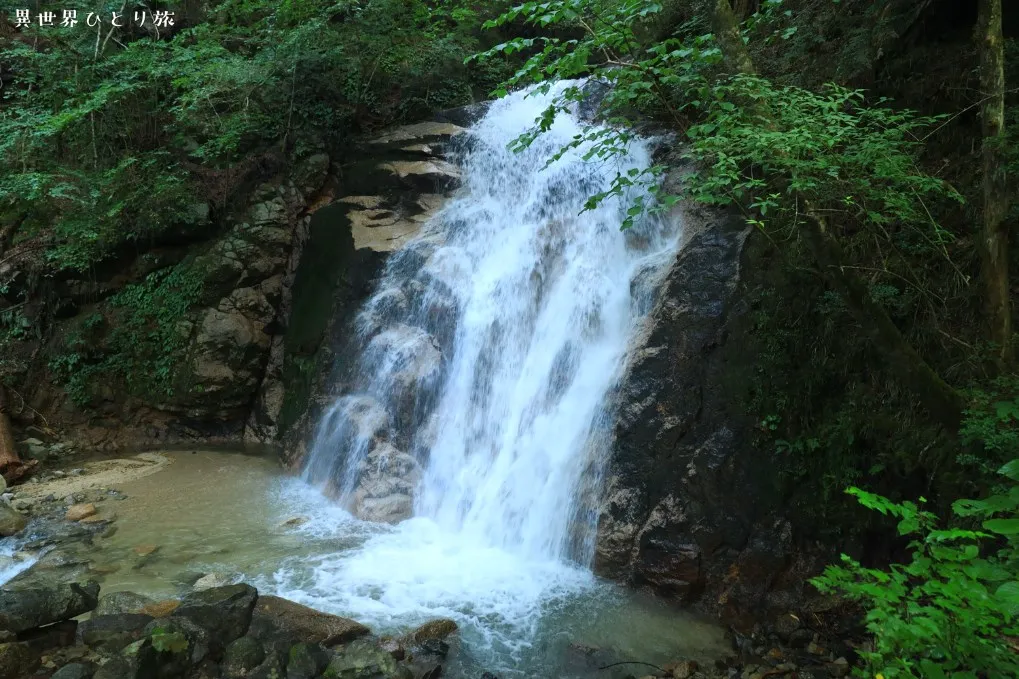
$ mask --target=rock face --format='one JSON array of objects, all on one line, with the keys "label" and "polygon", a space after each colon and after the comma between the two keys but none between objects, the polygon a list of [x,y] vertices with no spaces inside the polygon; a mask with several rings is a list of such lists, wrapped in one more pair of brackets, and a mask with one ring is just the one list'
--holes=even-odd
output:
[{"label": "rock face", "polygon": [[278,318],[284,292],[284,279],[301,211],[305,205],[305,197],[291,182],[267,184],[257,189],[249,207],[239,215],[228,233],[197,258],[194,267],[203,274],[207,305],[194,317],[191,343],[183,369],[178,377],[179,395],[166,405],[186,410],[192,417],[243,417],[259,386],[268,360],[273,331],[270,327]]},{"label": "rock face", "polygon": [[[437,213],[459,181],[459,170],[443,158],[446,151],[464,136],[465,128],[451,122],[427,122],[397,128],[364,143],[358,153],[361,159],[343,168],[343,183],[331,188],[336,198],[312,216],[307,245],[294,277],[292,308],[280,351],[275,348],[246,435],[249,440],[266,441],[281,437],[288,463],[296,466],[303,459],[312,429],[335,396],[344,393],[351,378],[349,361],[344,359],[360,348],[353,345],[360,332],[353,322],[389,255],[420,233],[422,226]],[[392,387],[407,395],[398,417],[414,418],[416,405],[413,397],[422,382],[437,379],[441,355],[435,341],[425,333],[408,344],[416,352],[404,370],[392,376]],[[375,494],[367,491],[361,495],[367,513],[387,521],[402,518],[410,508],[405,493]],[[406,340],[396,330],[376,337],[379,350],[385,342]],[[409,301],[397,290],[390,302],[398,306]]]},{"label": "rock face", "polygon": [[752,421],[727,394],[728,361],[741,350],[739,337],[730,336],[731,327],[742,314],[739,291],[741,258],[748,231],[739,220],[720,215],[687,213],[687,243],[678,255],[632,355],[618,393],[619,406],[596,545],[596,570],[601,574],[630,582],[688,602],[700,601],[734,615],[762,605],[772,581],[788,562],[791,536],[788,524],[770,515],[775,506],[767,493],[767,459],[751,446]]}]

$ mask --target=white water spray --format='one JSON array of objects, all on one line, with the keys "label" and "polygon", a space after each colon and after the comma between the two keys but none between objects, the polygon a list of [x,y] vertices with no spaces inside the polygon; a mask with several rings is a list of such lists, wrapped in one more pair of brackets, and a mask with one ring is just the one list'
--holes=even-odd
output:
[{"label": "white water spray", "polygon": [[278,586],[290,596],[372,620],[450,615],[468,623],[492,645],[525,645],[551,595],[589,586],[601,467],[610,432],[609,395],[623,368],[629,342],[679,241],[678,227],[650,218],[627,232],[619,230],[630,201],[612,197],[593,210],[582,212],[586,199],[608,188],[617,173],[647,167],[651,161],[647,142],[632,142],[627,154],[608,162],[584,161],[585,146],[569,152],[546,168],[547,161],[583,130],[577,115],[560,114],[550,130],[520,154],[508,150],[508,144],[528,128],[556,94],[556,89],[546,95],[518,93],[496,102],[467,133],[461,158],[463,189],[416,239],[391,257],[378,288],[357,319],[362,349],[353,391],[338,400],[323,419],[303,474],[306,481],[327,486],[360,516],[415,517],[374,538],[354,553],[323,557],[310,580],[291,582],[283,574]]}]

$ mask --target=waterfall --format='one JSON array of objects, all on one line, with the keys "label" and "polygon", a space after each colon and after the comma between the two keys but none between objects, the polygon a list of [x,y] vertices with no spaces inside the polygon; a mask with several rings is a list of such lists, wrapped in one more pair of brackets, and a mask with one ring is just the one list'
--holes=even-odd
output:
[{"label": "waterfall", "polygon": [[589,196],[608,189],[617,174],[651,164],[651,142],[635,139],[624,154],[607,161],[585,160],[586,143],[549,162],[586,124],[574,113],[560,113],[549,131],[520,153],[507,145],[530,126],[566,83],[547,93],[518,92],[494,103],[482,119],[462,135],[453,159],[462,170],[462,188],[417,237],[391,256],[376,290],[355,319],[360,349],[350,387],[323,416],[304,468],[304,480],[327,491],[362,518],[402,524],[366,544],[357,555],[321,562],[313,583],[290,595],[366,617],[409,610],[507,622],[517,626],[502,641],[512,644],[548,587],[569,587],[588,577],[596,526],[600,472],[611,429],[611,392],[623,369],[629,345],[679,244],[679,225],[648,216],[630,230],[620,230],[632,197],[610,198],[593,210],[582,211]]}]

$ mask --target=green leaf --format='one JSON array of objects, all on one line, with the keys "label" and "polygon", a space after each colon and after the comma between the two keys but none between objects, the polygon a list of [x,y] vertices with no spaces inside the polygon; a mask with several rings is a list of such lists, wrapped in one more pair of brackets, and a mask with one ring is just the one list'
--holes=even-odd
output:
[{"label": "green leaf", "polygon": [[984,521],[982,525],[987,530],[1004,535],[1014,535],[1019,534],[1019,518],[1010,518],[1008,519],[992,519]]}]

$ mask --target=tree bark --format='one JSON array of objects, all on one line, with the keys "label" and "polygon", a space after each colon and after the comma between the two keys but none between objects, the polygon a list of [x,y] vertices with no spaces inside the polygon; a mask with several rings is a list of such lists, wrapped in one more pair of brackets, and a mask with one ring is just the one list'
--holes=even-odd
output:
[{"label": "tree bark", "polygon": [[[810,203],[798,197],[803,210],[802,225],[808,247],[823,275],[839,294],[856,320],[860,323],[884,357],[898,381],[910,390],[931,415],[953,431],[959,427],[964,406],[963,398],[919,355],[890,318],[884,308],[873,299],[866,284],[851,270],[844,266],[841,246],[828,227],[826,221]],[[755,74],[753,62],[740,33],[739,24],[727,0],[716,0],[713,22],[715,34],[720,44],[726,62],[737,72],[749,75]],[[764,105],[757,113],[766,120],[771,117]]]},{"label": "tree bark", "polygon": [[997,346],[997,358],[1002,365],[1011,364],[1013,357],[1008,262],[1009,237],[1006,219],[1010,206],[1009,191],[1003,154],[1005,129],[1004,120],[1004,63],[1001,0],[980,0],[978,27],[981,93],[983,201],[982,246],[982,276],[985,293],[984,303],[990,338]]},{"label": "tree bark", "polygon": [[26,462],[21,460],[16,451],[6,397],[6,390],[0,384],[0,473],[8,483],[12,483],[18,480],[33,469],[38,464],[34,460]]}]

